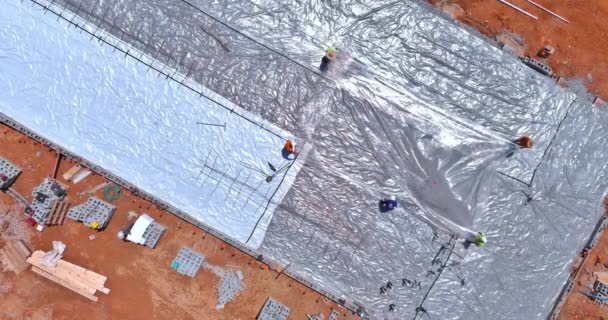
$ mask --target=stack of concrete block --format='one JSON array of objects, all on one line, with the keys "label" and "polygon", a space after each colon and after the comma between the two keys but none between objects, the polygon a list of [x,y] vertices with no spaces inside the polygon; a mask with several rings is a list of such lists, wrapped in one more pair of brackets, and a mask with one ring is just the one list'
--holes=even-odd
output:
[{"label": "stack of concrete block", "polygon": [[222,309],[224,305],[234,298],[237,294],[245,286],[242,284],[243,274],[239,271],[235,272],[229,271],[224,274],[223,280],[218,290],[218,304],[215,308]]},{"label": "stack of concrete block", "polygon": [[599,298],[604,301],[608,301],[608,285],[605,284],[599,281],[596,281],[594,284],[594,292],[598,298]]},{"label": "stack of concrete block", "polygon": [[26,213],[31,216],[32,219],[41,225],[45,225],[49,217],[49,214],[54,203],[63,199],[67,191],[67,188],[56,181],[47,177],[39,186],[35,187],[32,193],[33,200],[30,206],[26,209]]},{"label": "stack of concrete block", "polygon": [[80,222],[93,229],[102,230],[107,226],[115,210],[114,206],[95,197],[90,197],[86,203],[72,208],[68,211],[67,217]]},{"label": "stack of concrete block", "polygon": [[259,320],[287,320],[289,313],[289,308],[282,304],[277,302],[273,299],[269,297],[256,319]]},{"label": "stack of concrete block", "polygon": [[22,170],[9,161],[1,157],[0,158],[0,190],[8,190],[12,185],[18,176]]},{"label": "stack of concrete block", "polygon": [[336,310],[332,310],[332,311],[329,316],[328,320],[338,320],[339,316],[339,314]]},{"label": "stack of concrete block", "polygon": [[149,247],[151,248],[155,248],[162,235],[166,229],[165,227],[153,221],[150,224],[145,231],[142,237],[146,240],[145,241],[144,245]]},{"label": "stack of concrete block", "polygon": [[199,269],[202,265],[206,258],[203,254],[199,253],[188,247],[183,247],[179,252],[173,262],[171,266],[174,269],[179,273],[190,277],[194,277]]}]

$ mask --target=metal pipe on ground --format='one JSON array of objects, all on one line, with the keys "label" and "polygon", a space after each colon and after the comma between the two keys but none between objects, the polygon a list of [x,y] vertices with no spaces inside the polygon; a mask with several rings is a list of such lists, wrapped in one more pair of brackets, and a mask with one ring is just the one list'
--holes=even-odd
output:
[{"label": "metal pipe on ground", "polygon": [[547,12],[557,18],[567,23],[569,23],[569,21],[550,10],[535,2],[531,0],[527,0],[528,2],[541,9]]},{"label": "metal pipe on ground", "polygon": [[528,16],[536,20],[538,20],[538,17],[522,9],[507,1],[503,0],[496,0],[498,1]]}]

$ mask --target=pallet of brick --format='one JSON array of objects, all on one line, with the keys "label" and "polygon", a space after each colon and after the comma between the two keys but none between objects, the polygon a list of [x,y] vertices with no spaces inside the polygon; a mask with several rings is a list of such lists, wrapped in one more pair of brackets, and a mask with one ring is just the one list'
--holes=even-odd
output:
[{"label": "pallet of brick", "polygon": [[61,201],[55,201],[52,206],[46,223],[48,225],[63,225],[68,211],[70,207],[70,203],[65,202]]},{"label": "pallet of brick", "polygon": [[28,264],[26,260],[30,255],[30,251],[21,240],[14,240],[8,242],[0,251],[0,260],[6,269],[14,272],[18,274],[27,268]]},{"label": "pallet of brick", "polygon": [[110,290],[105,287],[107,277],[68,262],[63,260],[59,260],[56,266],[52,267],[48,266],[42,264],[42,257],[46,254],[42,251],[35,251],[30,258],[27,259],[27,262],[32,265],[32,271],[75,292],[93,301],[99,300],[94,294],[98,291],[108,294]]}]

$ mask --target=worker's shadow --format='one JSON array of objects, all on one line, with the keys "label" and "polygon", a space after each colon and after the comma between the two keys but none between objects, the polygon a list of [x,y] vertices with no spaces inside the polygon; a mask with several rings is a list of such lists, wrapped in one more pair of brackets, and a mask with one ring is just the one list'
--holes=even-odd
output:
[{"label": "worker's shadow", "polygon": [[385,205],[384,206],[383,200],[380,200],[378,204],[380,213],[385,213],[389,211],[391,210]]}]

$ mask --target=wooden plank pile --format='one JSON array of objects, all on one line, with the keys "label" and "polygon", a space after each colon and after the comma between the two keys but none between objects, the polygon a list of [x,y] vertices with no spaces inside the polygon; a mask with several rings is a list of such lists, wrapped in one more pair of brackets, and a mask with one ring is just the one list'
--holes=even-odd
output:
[{"label": "wooden plank pile", "polygon": [[56,267],[49,267],[41,263],[42,258],[46,253],[39,250],[33,253],[31,257],[26,260],[32,265],[32,271],[71,290],[93,301],[99,300],[94,294],[98,291],[108,294],[110,290],[104,287],[107,277],[62,260],[58,260]]},{"label": "wooden plank pile", "polygon": [[597,280],[605,284],[608,284],[608,272],[594,272],[593,274],[595,275]]},{"label": "wooden plank pile", "polygon": [[55,201],[52,205],[46,225],[63,225],[65,221],[66,216],[71,204],[66,202],[60,201]]},{"label": "wooden plank pile", "polygon": [[7,270],[10,270],[18,274],[27,268],[29,264],[25,261],[30,255],[30,251],[21,240],[14,240],[8,242],[0,251],[0,260]]}]

